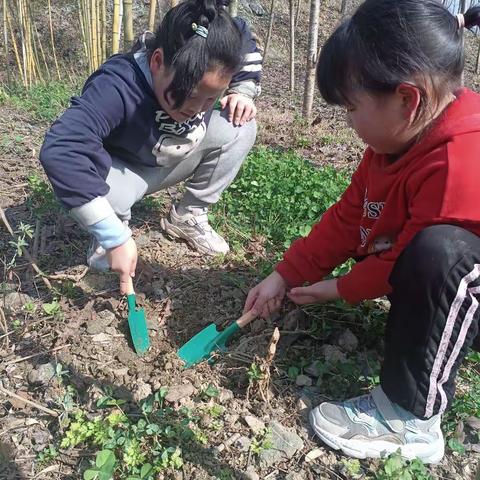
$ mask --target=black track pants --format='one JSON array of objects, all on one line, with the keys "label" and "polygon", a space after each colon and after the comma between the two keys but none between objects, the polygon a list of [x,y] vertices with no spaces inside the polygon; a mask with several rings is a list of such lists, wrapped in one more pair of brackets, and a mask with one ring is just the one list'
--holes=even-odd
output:
[{"label": "black track pants", "polygon": [[390,277],[393,292],[390,296],[391,308],[386,328],[385,358],[381,374],[381,385],[390,400],[398,404],[420,418],[428,418],[445,410],[454,396],[456,375],[460,365],[471,346],[477,349],[480,345],[479,327],[480,309],[480,237],[458,227],[447,225],[437,225],[425,229],[414,238],[398,259]]}]

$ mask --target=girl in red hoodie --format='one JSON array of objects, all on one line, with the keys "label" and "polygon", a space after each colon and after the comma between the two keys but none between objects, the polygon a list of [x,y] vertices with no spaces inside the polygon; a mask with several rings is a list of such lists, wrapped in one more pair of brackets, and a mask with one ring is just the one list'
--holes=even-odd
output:
[{"label": "girl in red hoodie", "polygon": [[[463,29],[480,25],[480,7],[473,7],[463,15],[454,16],[436,0],[366,0],[352,17],[339,26],[322,50],[317,69],[318,86],[323,97],[328,103],[344,106],[351,126],[369,147],[342,198],[326,212],[307,237],[294,242],[274,272],[249,292],[244,310],[254,309],[259,315],[267,316],[278,308],[285,294],[297,304],[319,303],[340,298],[352,303],[388,295],[391,307],[386,328],[384,361],[381,374],[381,385],[366,395],[339,403],[322,403],[311,412],[310,421],[316,434],[327,444],[357,458],[378,457],[399,450],[407,458],[419,457],[426,463],[439,462],[445,453],[440,417],[452,400],[456,373],[470,346],[478,344],[480,278],[480,95],[461,87],[464,63]],[[358,262],[346,276],[323,280],[335,267],[349,258]]]}]

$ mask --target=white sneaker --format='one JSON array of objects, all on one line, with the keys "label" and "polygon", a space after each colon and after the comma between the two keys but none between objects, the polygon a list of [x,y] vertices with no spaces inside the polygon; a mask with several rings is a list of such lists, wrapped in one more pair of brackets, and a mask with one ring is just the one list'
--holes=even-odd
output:
[{"label": "white sneaker", "polygon": [[437,415],[427,420],[422,420],[390,401],[381,388],[377,387],[370,393],[341,403],[333,402],[324,402],[310,412],[310,424],[321,440],[334,449],[341,450],[348,456],[361,459],[385,457],[400,450],[400,454],[407,459],[419,458],[425,463],[438,463],[444,457],[444,441],[442,432],[440,427],[441,417]]},{"label": "white sneaker", "polygon": [[184,215],[178,215],[173,204],[169,214],[169,216],[161,219],[161,227],[169,236],[186,240],[191,247],[204,254],[211,255],[225,254],[229,252],[229,247],[226,241],[217,233],[213,229],[209,224],[206,209],[199,215],[188,213]]}]

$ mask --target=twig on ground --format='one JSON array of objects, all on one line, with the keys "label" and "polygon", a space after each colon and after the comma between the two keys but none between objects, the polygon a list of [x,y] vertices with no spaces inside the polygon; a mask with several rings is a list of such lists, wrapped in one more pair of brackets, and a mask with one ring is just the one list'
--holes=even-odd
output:
[{"label": "twig on ground", "polygon": [[19,363],[32,358],[49,353],[53,353],[54,352],[70,346],[69,344],[65,344],[46,351],[34,354],[24,357],[12,360],[5,362],[4,366],[5,365]]},{"label": "twig on ground", "polygon": [[71,274],[56,274],[48,275],[49,280],[70,280],[74,282],[74,283],[78,283],[81,279],[83,279],[89,270],[89,266],[86,266],[83,271],[79,274],[75,275]]},{"label": "twig on ground", "polygon": [[4,334],[0,338],[2,338],[6,337],[6,341],[7,349],[9,348],[9,340],[8,335],[12,332],[8,332],[8,327],[5,315],[2,307],[0,307],[0,321],[1,325],[0,325],[4,332]]},{"label": "twig on ground", "polygon": [[[21,249],[23,254],[28,261],[35,272],[39,275],[46,286],[50,290],[52,290],[52,286],[50,282],[44,272],[39,268],[26,248],[22,247]],[[14,239],[17,240],[17,237],[14,232],[11,226],[6,217],[4,210],[0,206],[0,217],[7,230]]]},{"label": "twig on ground", "polygon": [[3,394],[21,401],[31,406],[52,416],[58,417],[58,413],[33,401],[24,398],[11,391],[6,389],[3,386],[3,384],[0,380],[0,393],[4,393]]}]

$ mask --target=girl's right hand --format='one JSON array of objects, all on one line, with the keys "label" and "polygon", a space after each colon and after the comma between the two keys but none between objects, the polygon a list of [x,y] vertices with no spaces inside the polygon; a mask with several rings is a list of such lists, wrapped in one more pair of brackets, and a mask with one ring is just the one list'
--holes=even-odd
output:
[{"label": "girl's right hand", "polygon": [[130,237],[126,242],[121,245],[108,250],[107,251],[107,257],[112,271],[119,273],[120,277],[120,293],[124,295],[131,292],[127,292],[131,277],[135,276],[136,265],[138,256],[135,241]]},{"label": "girl's right hand", "polygon": [[278,272],[274,271],[266,278],[249,292],[246,301],[244,309],[244,313],[253,309],[253,311],[256,315],[264,318],[268,318],[273,313],[279,309],[286,292],[287,284],[283,278]]}]

